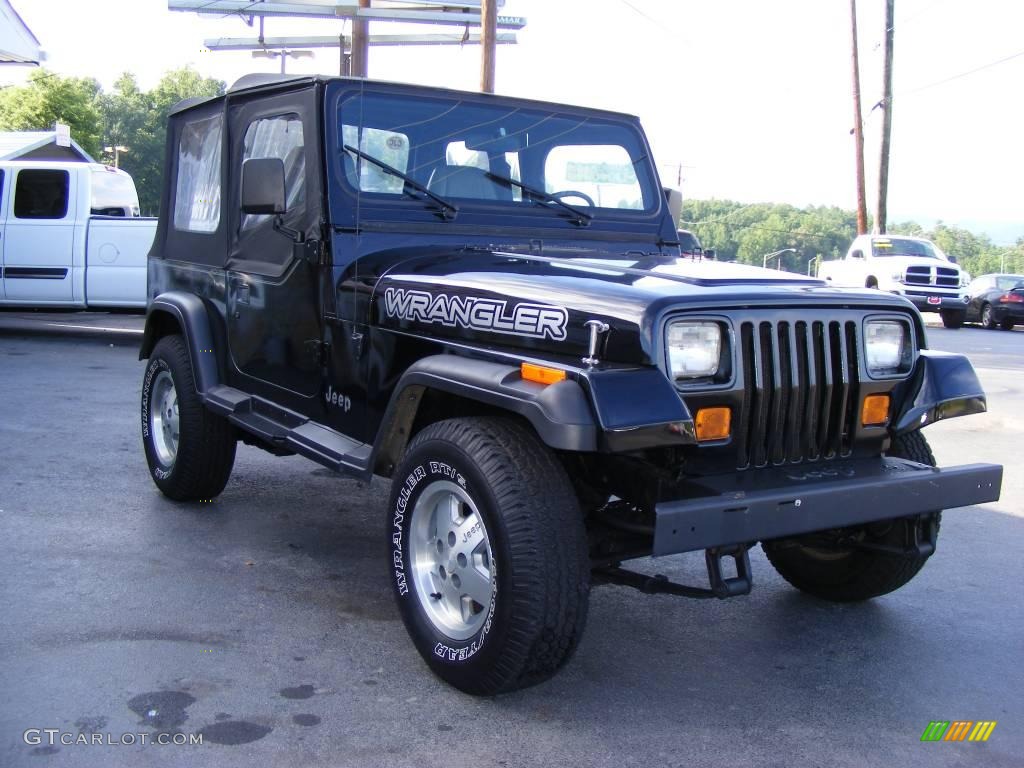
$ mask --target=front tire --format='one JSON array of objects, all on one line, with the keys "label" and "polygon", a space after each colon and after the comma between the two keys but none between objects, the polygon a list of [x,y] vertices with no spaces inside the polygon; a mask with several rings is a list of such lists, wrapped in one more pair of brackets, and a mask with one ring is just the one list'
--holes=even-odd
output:
[{"label": "front tire", "polygon": [[196,390],[190,356],[182,335],[168,335],[159,340],[149,358],[143,380],[141,404],[141,422],[144,451],[153,481],[165,496],[178,501],[208,501],[221,493],[229,478],[234,462],[237,440],[234,428],[226,419],[211,413],[204,407]]},{"label": "front tire", "polygon": [[488,418],[462,418],[431,424],[415,436],[393,478],[387,533],[392,552],[389,561],[394,592],[401,617],[416,648],[432,670],[448,683],[469,694],[490,695],[538,683],[550,677],[569,660],[582,634],[587,613],[590,575],[588,548],[581,512],[565,471],[552,452],[517,422]]},{"label": "front tire", "polygon": [[948,329],[958,329],[963,325],[966,314],[966,310],[940,310],[940,315],[944,327]]},{"label": "front tire", "polygon": [[[863,601],[895,591],[910,581],[923,567],[929,556],[896,555],[883,552],[836,545],[840,539],[855,540],[867,544],[898,547],[903,543],[907,525],[928,525],[933,518],[937,532],[942,512],[936,511],[923,520],[916,518],[890,520],[859,527],[811,534],[787,540],[762,542],[762,547],[772,565],[785,580],[798,589],[821,599],[837,602]],[[937,464],[926,439],[919,431],[896,437],[889,455],[933,466]]]}]

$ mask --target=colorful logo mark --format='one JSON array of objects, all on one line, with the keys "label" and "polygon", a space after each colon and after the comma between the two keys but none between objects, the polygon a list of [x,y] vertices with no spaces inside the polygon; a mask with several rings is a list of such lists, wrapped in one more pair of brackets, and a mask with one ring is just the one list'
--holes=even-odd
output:
[{"label": "colorful logo mark", "polygon": [[965,741],[984,742],[988,741],[998,721],[931,721],[925,729],[921,737],[921,742],[950,741],[961,742]]}]

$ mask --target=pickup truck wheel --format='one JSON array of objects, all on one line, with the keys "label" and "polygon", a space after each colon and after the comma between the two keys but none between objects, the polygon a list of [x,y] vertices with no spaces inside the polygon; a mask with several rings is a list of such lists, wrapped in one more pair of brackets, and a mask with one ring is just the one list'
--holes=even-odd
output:
[{"label": "pickup truck wheel", "polygon": [[490,695],[538,683],[553,675],[570,657],[583,633],[588,604],[590,568],[583,520],[568,477],[553,453],[520,424],[493,418],[461,418],[431,424],[415,436],[394,476],[386,533],[392,552],[388,559],[398,609],[417,651],[439,677],[467,694]]},{"label": "pickup truck wheel", "polygon": [[959,329],[963,324],[966,314],[966,310],[940,310],[940,316],[944,327],[948,329]]},{"label": "pickup truck wheel", "polygon": [[996,328],[997,324],[993,316],[991,305],[987,303],[982,307],[981,318],[981,324],[987,329],[991,330]]},{"label": "pickup truck wheel", "polygon": [[[921,570],[929,556],[897,555],[842,545],[844,540],[860,544],[902,547],[908,525],[921,525],[919,518],[891,520],[859,527],[812,534],[789,540],[762,542],[762,547],[772,565],[785,580],[798,589],[822,599],[838,602],[862,601],[892,592],[906,584]],[[925,437],[918,431],[895,438],[889,455],[934,466],[936,462]],[[941,520],[941,511],[932,512],[937,530]]]},{"label": "pickup truck wheel", "polygon": [[158,342],[149,358],[144,376],[141,403],[141,421],[144,450],[152,478],[159,489],[168,497],[179,501],[208,500],[218,495],[226,484],[233,466],[237,442],[234,428],[226,419],[211,413],[204,407],[196,390],[189,354],[181,335],[168,335]]}]

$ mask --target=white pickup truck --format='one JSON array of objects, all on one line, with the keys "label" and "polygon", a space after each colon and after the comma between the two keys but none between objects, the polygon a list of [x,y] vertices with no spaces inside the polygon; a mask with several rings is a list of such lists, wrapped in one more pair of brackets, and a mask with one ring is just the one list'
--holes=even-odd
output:
[{"label": "white pickup truck", "polygon": [[147,256],[156,231],[156,218],[139,218],[139,202],[134,182],[126,172],[96,164],[40,161],[0,161],[0,263],[3,267],[0,282],[0,305],[94,308],[99,307],[146,307]]},{"label": "white pickup truck", "polygon": [[860,235],[852,243],[844,259],[821,262],[817,276],[838,287],[862,287],[873,288],[905,296],[922,312],[938,312],[946,328],[957,328],[962,325],[970,298],[965,289],[971,277],[932,242],[922,238],[881,235]]}]

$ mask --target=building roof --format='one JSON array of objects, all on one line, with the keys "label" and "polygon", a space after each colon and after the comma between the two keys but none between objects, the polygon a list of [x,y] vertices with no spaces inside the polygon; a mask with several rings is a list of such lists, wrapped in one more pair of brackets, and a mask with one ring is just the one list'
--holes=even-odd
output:
[{"label": "building roof", "polygon": [[39,41],[11,5],[9,0],[0,0],[0,63],[15,64],[33,64],[38,65],[44,58]]},{"label": "building roof", "polygon": [[[56,144],[56,131],[45,131],[0,132],[0,160],[15,160],[35,150],[50,144]],[[78,143],[71,139],[71,148],[87,162],[97,162]]]}]

